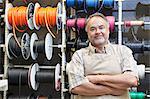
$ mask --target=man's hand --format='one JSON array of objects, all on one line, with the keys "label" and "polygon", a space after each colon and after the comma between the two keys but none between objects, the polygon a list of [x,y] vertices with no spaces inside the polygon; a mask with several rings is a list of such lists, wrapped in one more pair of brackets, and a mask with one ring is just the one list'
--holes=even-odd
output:
[{"label": "man's hand", "polygon": [[97,84],[99,80],[98,81],[99,77],[96,75],[89,75],[85,77],[88,78],[89,81],[94,84]]}]

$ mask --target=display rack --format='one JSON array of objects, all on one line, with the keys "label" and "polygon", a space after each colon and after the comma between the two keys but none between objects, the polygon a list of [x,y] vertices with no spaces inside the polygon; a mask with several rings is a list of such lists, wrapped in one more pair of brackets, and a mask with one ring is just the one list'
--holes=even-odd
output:
[{"label": "display rack", "polygon": [[[61,96],[61,99],[65,99],[65,93],[69,91],[66,87],[66,81],[65,83],[66,75],[66,63],[67,65],[66,58],[66,48],[67,44],[66,39],[66,22],[67,18],[66,11],[66,5],[65,7],[66,0],[61,0],[61,12],[60,16],[61,20],[61,44],[56,47],[61,49],[61,65],[60,70],[61,70],[60,74],[61,86],[60,92]],[[8,82],[7,77],[8,77],[7,72],[8,72],[7,70],[9,66],[9,61],[6,51],[6,46],[5,46],[6,44],[9,32],[8,28],[7,27],[6,25],[5,27],[5,44],[0,44],[0,47],[2,47],[4,51],[4,74],[0,74],[0,78],[1,76],[2,80],[0,80],[0,91],[3,91],[3,99],[7,99]],[[120,45],[122,45],[123,41],[122,29],[123,21],[122,11],[123,1],[125,0],[115,0],[113,1],[118,2],[118,22],[115,22],[115,26],[116,24],[118,28],[117,40],[117,43]],[[150,73],[150,70],[144,67],[140,67],[143,68],[139,70],[140,73],[142,69],[143,71],[141,72],[145,74],[140,74],[142,75],[142,77],[146,74],[144,73]],[[53,68],[54,70],[55,66],[40,66],[42,67],[38,67],[41,68],[51,69]],[[23,67],[29,68],[29,65],[26,65],[22,64],[21,66],[19,65],[14,65],[14,67]],[[8,0],[5,0],[5,8],[6,6],[5,11],[9,2]],[[74,14],[75,12],[74,13],[75,9],[71,10],[71,14]],[[71,33],[74,35],[70,38],[75,38],[74,33]],[[145,23],[148,24],[150,24],[150,22]],[[101,1],[103,0],[98,0]],[[54,44],[53,46],[55,46]]]}]

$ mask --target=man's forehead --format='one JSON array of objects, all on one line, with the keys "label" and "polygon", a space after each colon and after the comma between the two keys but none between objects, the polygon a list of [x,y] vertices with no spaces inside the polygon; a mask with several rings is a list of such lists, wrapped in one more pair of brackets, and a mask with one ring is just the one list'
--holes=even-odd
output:
[{"label": "man's forehead", "polygon": [[89,24],[90,27],[100,26],[104,26],[106,23],[101,17],[102,20],[97,19],[99,18],[94,18],[90,20],[88,24]]}]

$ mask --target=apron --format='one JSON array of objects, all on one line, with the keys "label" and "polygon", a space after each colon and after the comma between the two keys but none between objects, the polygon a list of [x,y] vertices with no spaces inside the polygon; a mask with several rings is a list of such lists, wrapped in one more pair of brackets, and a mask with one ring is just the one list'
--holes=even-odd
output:
[{"label": "apron", "polygon": [[[120,64],[121,64],[120,61],[119,54],[111,54],[109,53],[105,54],[107,53],[102,54],[98,53],[93,53],[95,54],[87,54],[83,56],[84,66],[85,71],[83,72],[85,72],[85,76],[92,74],[105,74],[109,75],[120,74],[122,73],[122,68]],[[71,99],[130,99],[128,90],[124,95],[120,96],[105,95],[101,96],[85,96],[77,95],[73,95]]]}]

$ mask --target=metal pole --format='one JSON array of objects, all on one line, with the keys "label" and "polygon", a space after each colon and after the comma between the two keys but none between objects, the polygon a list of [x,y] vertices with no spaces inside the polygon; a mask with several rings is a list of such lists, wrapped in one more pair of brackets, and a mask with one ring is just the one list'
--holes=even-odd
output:
[{"label": "metal pole", "polygon": [[64,4],[64,0],[62,0],[62,44],[61,48],[62,56],[62,61],[61,74],[61,99],[64,99],[64,92],[65,86],[64,79],[64,75],[66,60],[65,52],[66,46],[66,36],[65,32],[66,18],[66,12]]},{"label": "metal pole", "polygon": [[122,20],[122,1],[120,0],[118,2],[118,23],[119,21],[118,28],[118,44],[121,45],[122,45],[122,33],[121,28],[122,24],[121,26]]}]

